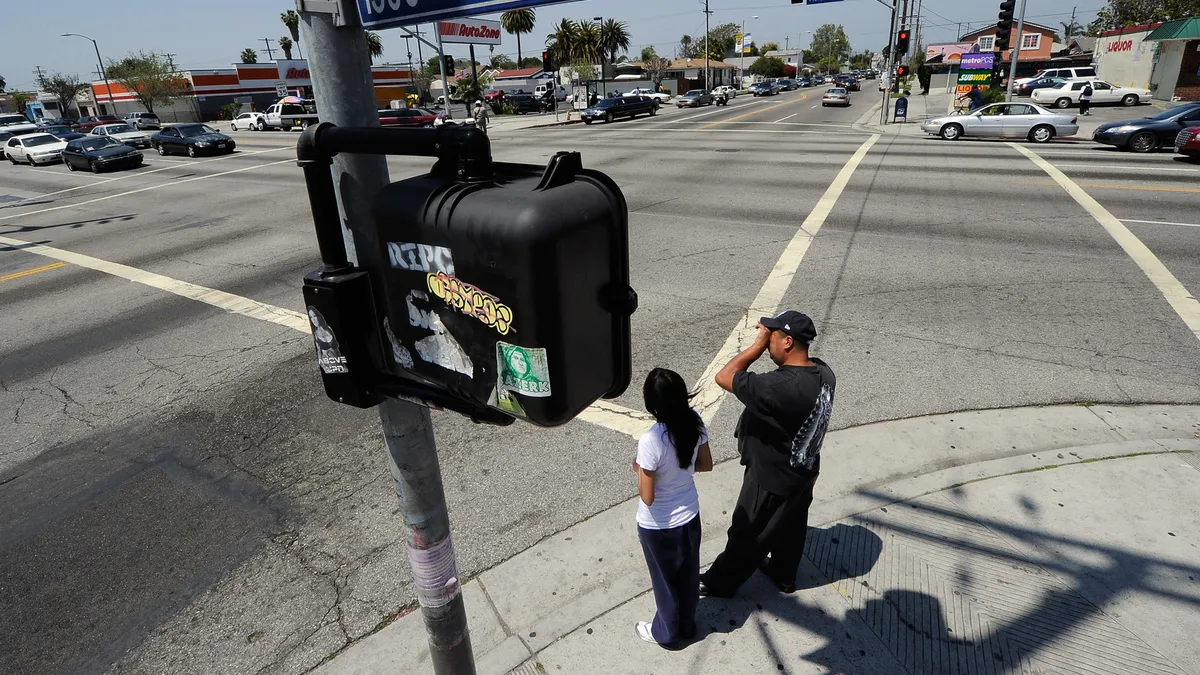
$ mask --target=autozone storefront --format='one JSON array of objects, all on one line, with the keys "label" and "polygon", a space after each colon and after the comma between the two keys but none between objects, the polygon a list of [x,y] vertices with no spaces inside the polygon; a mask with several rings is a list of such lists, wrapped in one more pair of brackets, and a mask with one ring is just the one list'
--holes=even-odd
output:
[{"label": "autozone storefront", "polygon": [[[242,103],[243,111],[263,110],[279,99],[277,84],[283,83],[289,94],[312,98],[312,84],[306,59],[282,60],[256,64],[234,64],[233,68],[182,71],[179,76],[186,81],[186,93],[169,106],[156,106],[155,111],[164,122],[213,121],[221,119],[223,106],[232,103]],[[387,107],[390,101],[404,98],[411,81],[410,71],[392,66],[376,66],[371,68],[379,108]],[[110,82],[117,115],[145,110],[131,91],[116,82]],[[108,102],[108,89],[103,81],[91,83],[97,101]]]}]

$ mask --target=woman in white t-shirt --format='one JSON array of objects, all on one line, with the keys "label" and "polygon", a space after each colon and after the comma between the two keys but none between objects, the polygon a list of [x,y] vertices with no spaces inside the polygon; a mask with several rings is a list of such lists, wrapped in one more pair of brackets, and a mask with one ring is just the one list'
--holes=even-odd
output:
[{"label": "woman in white t-shirt", "polygon": [[638,622],[635,630],[641,639],[655,644],[670,645],[691,639],[696,633],[695,614],[699,598],[699,563],[701,531],[698,496],[693,478],[694,471],[712,471],[713,463],[706,430],[699,415],[691,408],[686,383],[677,372],[655,368],[648,376],[643,389],[645,405],[658,423],[641,437],[633,468],[638,477],[639,501],[637,513],[638,534],[651,576],[657,611],[652,622]]}]

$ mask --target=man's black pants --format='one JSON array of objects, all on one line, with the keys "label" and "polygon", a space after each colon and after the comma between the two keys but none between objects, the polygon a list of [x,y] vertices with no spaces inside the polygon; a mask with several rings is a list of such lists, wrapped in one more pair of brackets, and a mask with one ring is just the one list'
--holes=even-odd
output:
[{"label": "man's black pants", "polygon": [[808,511],[813,499],[813,490],[817,477],[816,473],[799,489],[790,495],[779,495],[766,491],[754,481],[747,468],[728,534],[727,546],[701,578],[712,595],[732,595],[752,574],[769,552],[772,557],[766,571],[773,579],[784,582],[794,582],[803,553],[807,532]]},{"label": "man's black pants", "polygon": [[1080,114],[1086,114],[1090,111],[1091,103],[1089,100],[1085,100],[1081,99],[1080,104]]}]

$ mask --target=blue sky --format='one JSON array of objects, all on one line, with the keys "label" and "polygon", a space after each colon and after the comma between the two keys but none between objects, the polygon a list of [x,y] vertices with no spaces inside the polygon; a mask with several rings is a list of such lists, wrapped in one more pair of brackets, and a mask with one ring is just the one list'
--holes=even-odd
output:
[{"label": "blue sky", "polygon": [[[156,0],[123,0],[99,5],[81,0],[59,0],[49,15],[39,3],[6,1],[4,23],[11,28],[0,43],[0,71],[11,88],[32,89],[34,66],[92,79],[97,62],[90,41],[58,36],[65,32],[83,33],[98,40],[104,59],[117,58],[138,49],[174,53],[177,65],[193,69],[230,67],[244,47],[263,48],[262,37],[275,39],[288,33],[278,14],[295,6],[288,0],[208,0],[198,3]],[[843,24],[855,49],[880,50],[887,40],[889,11],[876,0],[846,0],[813,6],[793,5],[787,0],[710,0],[713,24],[745,21],[757,44],[769,41],[807,46],[808,32],[825,23]],[[669,57],[682,34],[703,35],[704,27],[703,0],[588,0],[539,7],[535,32],[521,41],[524,55],[539,55],[544,38],[561,18],[615,17],[628,23],[634,44],[630,51],[636,57],[642,46],[653,45],[660,54]],[[925,0],[925,42],[953,41],[959,21],[977,27],[995,19],[1000,0]],[[1029,0],[1028,18],[1049,27],[1068,20],[1074,6],[1080,23],[1087,25],[1104,3],[1100,0]],[[400,30],[383,31],[384,61],[404,63],[408,58]],[[496,51],[516,56],[516,40],[508,35]],[[486,47],[477,47],[477,58],[486,62],[489,53]],[[465,57],[467,46],[454,46],[449,53]],[[418,58],[415,40],[412,44],[413,59]]]}]

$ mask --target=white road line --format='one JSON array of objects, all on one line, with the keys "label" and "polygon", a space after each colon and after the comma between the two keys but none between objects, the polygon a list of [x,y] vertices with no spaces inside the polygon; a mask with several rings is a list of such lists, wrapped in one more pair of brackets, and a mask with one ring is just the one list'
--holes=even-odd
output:
[{"label": "white road line", "polygon": [[134,194],[218,177],[257,169],[276,165],[295,162],[293,159],[289,159],[236,169],[228,171],[166,182],[84,201],[41,209],[4,215],[0,215],[0,221],[8,220],[13,218],[24,217],[66,209],[79,207],[99,202]]},{"label": "white road line", "polygon": [[[24,198],[22,201],[45,198],[106,183],[147,175],[177,167],[167,166],[162,168],[135,172],[113,178],[104,179],[89,184]],[[210,159],[189,161],[188,164],[201,164],[225,160],[235,157],[275,152],[285,148],[281,147],[267,150],[248,152],[241,152]],[[21,206],[20,202],[14,202],[6,205],[6,208],[13,208]],[[175,163],[184,163],[184,161],[166,160]],[[158,162],[165,158],[159,158]]]},{"label": "white road line", "polygon": [[309,333],[309,321],[304,314],[235,295],[120,264],[52,247],[0,236],[0,243],[34,254],[112,275],[210,305],[232,313],[285,326]]},{"label": "white road line", "polygon": [[32,168],[27,170],[30,171],[58,176],[69,175],[78,178],[85,178],[93,180],[97,180],[97,177],[88,174],[70,173]]},{"label": "white road line", "polygon": [[653,121],[657,124],[676,123],[682,122],[722,112],[727,112],[750,105],[762,104],[765,101],[753,101],[748,103],[737,105],[731,108],[715,106],[714,110],[679,119],[670,118],[670,117]]},{"label": "white road line", "polygon": [[1194,223],[1167,222],[1161,221],[1138,220],[1128,219],[1121,219],[1121,222],[1127,223],[1142,224],[1169,225],[1173,226],[1196,227],[1200,227],[1200,224]]},{"label": "white road line", "polygon": [[796,113],[792,114],[785,117],[775,121],[773,124],[777,124],[781,123],[798,115],[800,113]]},{"label": "white road line", "polygon": [[1200,169],[1178,168],[1169,168],[1149,166],[1109,165],[1096,164],[1056,164],[1055,166],[1062,168],[1066,167],[1073,168],[1101,168],[1127,170],[1143,170],[1154,171],[1177,172],[1200,172]]},{"label": "white road line", "polygon": [[1081,187],[1039,155],[1015,143],[1008,144],[1026,156],[1054,180],[1100,223],[1153,283],[1195,336],[1200,340],[1200,303],[1182,284],[1142,241]]},{"label": "white road line", "polygon": [[[801,129],[753,129],[731,128],[671,128],[661,127],[645,128],[631,127],[613,131],[644,132],[660,133],[665,132],[703,133],[746,133],[769,134],[811,134],[830,135],[863,136],[868,132],[852,131],[822,131],[818,129],[805,130]],[[732,124],[741,124],[741,122],[736,122]]]}]

